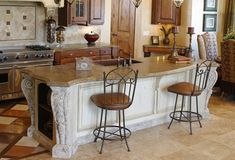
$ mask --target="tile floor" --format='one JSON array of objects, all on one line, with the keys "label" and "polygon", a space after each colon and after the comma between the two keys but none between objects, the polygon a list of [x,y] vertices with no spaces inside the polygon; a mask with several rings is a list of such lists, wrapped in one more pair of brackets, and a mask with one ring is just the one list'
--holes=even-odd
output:
[{"label": "tile floor", "polygon": [[[169,131],[167,128],[168,124],[165,124],[151,128],[135,132],[128,140],[132,152],[127,152],[124,142],[117,141],[105,142],[103,154],[99,155],[98,151],[100,147],[100,141],[81,146],[79,150],[71,159],[82,160],[162,160],[235,160],[235,97],[223,98],[223,99],[218,96],[212,96],[209,104],[209,108],[211,113],[209,118],[202,121],[203,128],[199,127],[198,123],[193,123],[193,135],[189,135],[188,123],[174,123]],[[28,109],[23,100],[17,106],[15,102],[10,102],[6,104],[0,104],[0,144],[1,160],[8,159],[44,160],[52,160],[50,152],[46,151],[42,146],[32,139],[25,136],[26,134],[26,130],[30,123]]]}]

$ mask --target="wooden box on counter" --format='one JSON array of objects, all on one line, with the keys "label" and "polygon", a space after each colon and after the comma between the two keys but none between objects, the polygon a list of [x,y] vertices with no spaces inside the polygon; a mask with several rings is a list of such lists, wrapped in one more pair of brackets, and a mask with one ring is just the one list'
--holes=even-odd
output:
[{"label": "wooden box on counter", "polygon": [[89,46],[86,44],[79,44],[65,45],[64,47],[55,49],[54,58],[54,64],[57,65],[76,62],[75,61],[75,58],[80,57],[89,57],[93,60],[97,60],[108,59],[117,58],[118,56],[119,47],[114,45],[105,44],[99,43],[97,43],[97,44],[93,46]]}]

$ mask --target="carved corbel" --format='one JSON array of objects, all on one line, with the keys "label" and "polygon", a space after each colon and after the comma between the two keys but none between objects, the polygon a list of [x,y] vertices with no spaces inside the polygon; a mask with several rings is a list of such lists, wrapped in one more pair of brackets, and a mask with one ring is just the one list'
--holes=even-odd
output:
[{"label": "carved corbel", "polygon": [[35,129],[35,100],[34,102],[35,98],[35,84],[33,79],[29,76],[25,74],[23,74],[23,79],[21,83],[21,87],[24,94],[28,103],[29,111],[30,109],[31,119],[31,125],[28,129],[27,134],[29,137],[32,137],[32,135]]}]

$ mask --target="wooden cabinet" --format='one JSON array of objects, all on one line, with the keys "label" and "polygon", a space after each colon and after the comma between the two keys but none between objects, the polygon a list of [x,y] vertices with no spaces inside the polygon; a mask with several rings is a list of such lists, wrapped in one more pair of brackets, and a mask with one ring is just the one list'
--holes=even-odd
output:
[{"label": "wooden cabinet", "polygon": [[181,12],[180,8],[176,8],[173,1],[171,0],[152,0],[152,16],[151,23],[154,24],[162,23],[163,24],[173,24],[180,25],[181,18]]},{"label": "wooden cabinet", "polygon": [[75,23],[81,24],[85,24],[89,22],[87,22],[88,20],[88,0],[75,0],[71,5],[71,12],[72,20],[72,24],[77,24]]},{"label": "wooden cabinet", "polygon": [[68,49],[60,51],[56,51],[54,54],[54,58],[55,58],[54,64],[58,65],[61,64],[71,63],[75,62],[75,58],[80,57],[89,57],[93,60],[97,60],[108,59],[117,58],[118,51],[118,47],[116,46],[105,46],[103,47],[99,47],[95,48],[95,47],[90,48],[72,49]]},{"label": "wooden cabinet", "polygon": [[88,24],[95,25],[99,25],[104,23],[104,20],[105,0],[75,0],[71,3],[65,1],[65,5],[64,8],[59,8],[58,11],[58,24],[62,26],[68,26],[76,24],[81,25],[90,25]]},{"label": "wooden cabinet", "polygon": [[104,22],[104,14],[105,8],[104,10],[105,4],[105,0],[90,0],[90,9],[89,7],[90,11],[89,22],[91,24],[97,25],[98,24],[103,24]]}]

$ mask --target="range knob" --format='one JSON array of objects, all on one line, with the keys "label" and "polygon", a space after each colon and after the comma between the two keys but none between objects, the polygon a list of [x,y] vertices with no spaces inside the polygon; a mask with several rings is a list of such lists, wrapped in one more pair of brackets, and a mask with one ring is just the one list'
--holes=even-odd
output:
[{"label": "range knob", "polygon": [[18,54],[15,58],[16,59],[18,60],[20,58]]},{"label": "range knob", "polygon": [[2,60],[3,58],[3,62],[6,61],[7,61],[8,57],[7,56],[3,56]]},{"label": "range knob", "polygon": [[52,57],[52,54],[47,54],[47,57],[50,58]]},{"label": "range knob", "polygon": [[37,54],[35,54],[35,57],[38,58],[40,56]]},{"label": "range knob", "polygon": [[42,54],[41,53],[40,58],[44,58],[44,55]]},{"label": "range knob", "polygon": [[8,57],[4,56],[3,56],[1,57],[0,58],[0,62],[4,62],[7,61]]},{"label": "range knob", "polygon": [[24,56],[26,60],[27,58],[28,60],[29,56],[27,54]]}]

